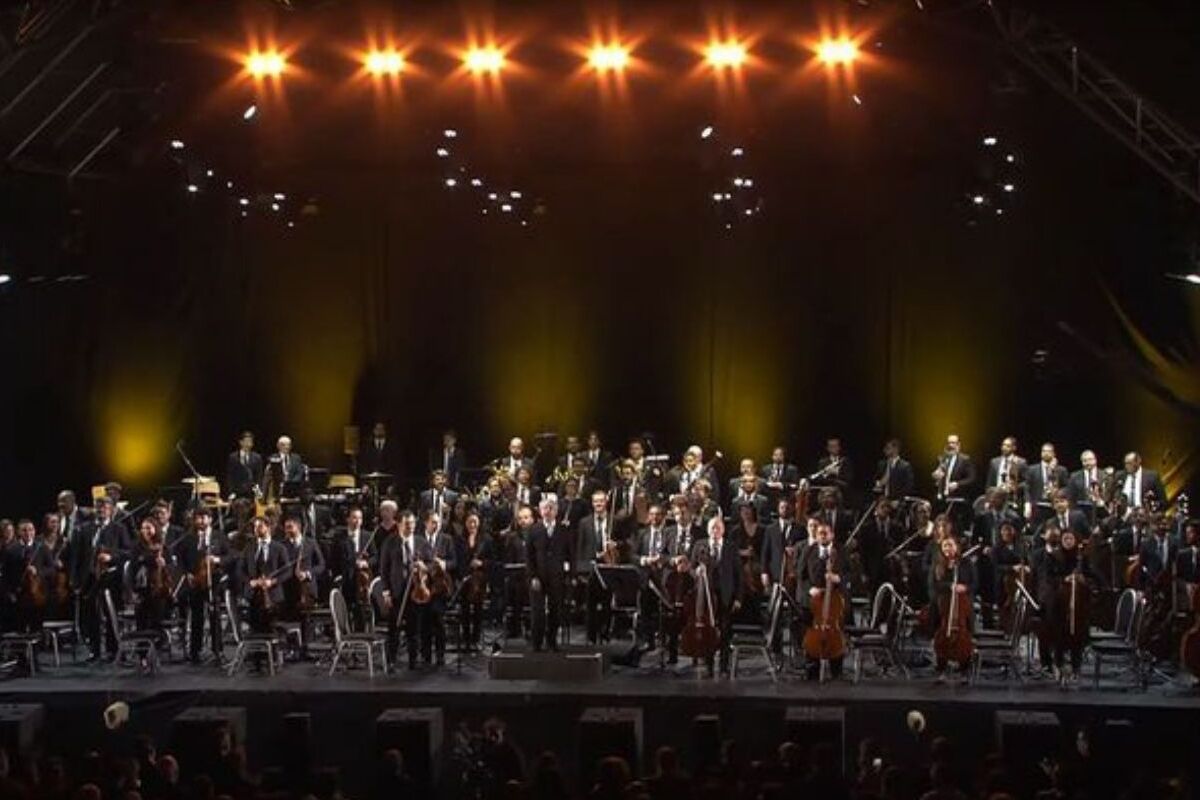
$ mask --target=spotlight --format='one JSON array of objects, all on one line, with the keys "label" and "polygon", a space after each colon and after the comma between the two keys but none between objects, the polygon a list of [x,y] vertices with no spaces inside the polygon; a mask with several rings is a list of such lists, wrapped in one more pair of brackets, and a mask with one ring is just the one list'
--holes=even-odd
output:
[{"label": "spotlight", "polygon": [[983,138],[982,144],[986,147],[991,147],[995,146],[998,142],[997,137],[989,135]]},{"label": "spotlight", "polygon": [[210,178],[214,176],[214,170],[210,169],[206,169],[206,177]]},{"label": "spotlight", "polygon": [[708,139],[713,135],[714,131],[714,127],[711,125],[706,125],[701,129],[700,134],[700,139]]},{"label": "spotlight", "polygon": [[249,204],[249,199],[244,197],[241,197],[238,202],[242,206],[248,206]]},{"label": "spotlight", "polygon": [[739,146],[731,149],[730,154],[733,157],[742,157],[744,154],[744,149]]},{"label": "spotlight", "polygon": [[[1189,283],[1190,284],[1200,286],[1200,273],[1179,274],[1169,273],[1165,276],[1171,279]],[[0,282],[3,282],[3,279],[9,276],[0,276]]]},{"label": "spotlight", "polygon": [[280,205],[277,203],[272,203],[271,205],[271,209],[276,212],[280,210]]},{"label": "spotlight", "polygon": [[12,276],[6,273],[4,274],[0,274],[0,285],[9,284],[12,280]]},{"label": "spotlight", "polygon": [[444,182],[446,187],[453,188],[457,186],[457,180],[454,178],[446,178]]},{"label": "spotlight", "polygon": [[176,150],[182,150],[186,147],[183,141],[178,139],[173,139],[170,143],[170,148]]},{"label": "spotlight", "polygon": [[187,189],[188,193],[196,193],[200,190],[196,184],[188,184]]},{"label": "spotlight", "polygon": [[705,51],[706,60],[713,68],[736,68],[742,65],[747,57],[747,50],[743,45],[737,42],[716,42],[710,44]]},{"label": "spotlight", "polygon": [[285,193],[274,193],[274,199],[278,201],[282,201],[286,199]]},{"label": "spotlight", "polygon": [[819,43],[816,50],[818,58],[827,65],[849,64],[857,58],[858,52],[858,45],[849,39],[839,39],[837,40],[826,40]]},{"label": "spotlight", "polygon": [[437,156],[441,158],[447,158],[450,154],[448,149],[443,147],[438,147],[435,152]]},{"label": "spotlight", "polygon": [[464,59],[464,64],[469,71],[476,73],[490,72],[495,73],[500,71],[504,65],[505,58],[503,52],[494,47],[485,47],[481,48],[473,48],[468,51]]},{"label": "spotlight", "polygon": [[521,199],[523,195],[522,196],[522,192],[514,190],[509,193],[511,198],[516,199]]},{"label": "spotlight", "polygon": [[1013,154],[1008,154],[1006,157],[1006,162],[1011,164],[1016,162],[1016,156]]},{"label": "spotlight", "polygon": [[985,201],[984,196],[980,195],[976,195],[971,199],[975,205],[983,205]]},{"label": "spotlight", "polygon": [[368,73],[378,76],[389,75],[397,75],[404,71],[406,64],[404,56],[395,50],[377,51],[367,53],[363,63]]},{"label": "spotlight", "polygon": [[278,77],[283,73],[286,67],[286,61],[283,55],[276,51],[251,53],[247,58],[245,63],[247,72],[253,77],[257,78],[272,77]]},{"label": "spotlight", "polygon": [[257,106],[254,104],[252,104],[246,108],[243,113],[243,119],[247,121],[251,120],[256,115],[257,111]]},{"label": "spotlight", "polygon": [[1009,183],[1003,185],[1003,190],[1006,192],[1011,193],[1015,191],[1015,187],[1014,184]]},{"label": "spotlight", "polygon": [[443,132],[443,136],[448,139],[452,139],[457,138],[458,134],[457,129],[445,129]]},{"label": "spotlight", "polygon": [[591,48],[588,57],[589,64],[598,72],[611,71],[620,71],[628,65],[629,59],[629,50],[621,45],[598,45]]}]

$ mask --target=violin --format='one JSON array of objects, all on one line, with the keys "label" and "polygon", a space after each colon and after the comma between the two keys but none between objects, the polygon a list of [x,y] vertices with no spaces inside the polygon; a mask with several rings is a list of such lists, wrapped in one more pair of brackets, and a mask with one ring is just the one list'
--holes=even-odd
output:
[{"label": "violin", "polygon": [[685,620],[680,639],[680,649],[683,654],[696,659],[706,659],[711,658],[720,645],[720,638],[716,625],[706,567],[704,564],[698,564],[694,569],[691,603],[686,603],[690,612]]},{"label": "violin", "polygon": [[410,586],[408,597],[414,603],[420,605],[428,604],[432,598],[432,591],[430,585],[429,569],[421,560],[414,563],[412,574],[409,581]]},{"label": "violin", "polygon": [[824,588],[818,588],[811,596],[811,604],[814,614],[814,621],[805,633],[803,641],[804,650],[809,659],[825,662],[842,658],[846,650],[846,643],[842,626],[845,610],[845,598],[843,593],[837,589],[834,580],[837,576],[834,567],[836,554],[832,545],[826,560],[825,583]]},{"label": "violin", "polygon": [[941,615],[941,623],[935,633],[933,642],[934,650],[939,659],[953,661],[961,666],[969,663],[976,651],[970,628],[972,608],[972,600],[966,591],[959,591],[959,569],[962,559],[978,548],[973,548],[967,553],[959,556],[953,561],[950,589],[945,596],[939,598],[939,608]]}]

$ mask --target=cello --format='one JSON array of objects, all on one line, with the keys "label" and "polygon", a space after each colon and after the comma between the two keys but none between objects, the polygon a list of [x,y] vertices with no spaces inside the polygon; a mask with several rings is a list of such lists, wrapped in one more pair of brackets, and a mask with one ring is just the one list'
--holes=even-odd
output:
[{"label": "cello", "polygon": [[716,624],[709,585],[706,565],[698,564],[694,569],[693,597],[690,605],[690,612],[685,620],[680,639],[680,649],[683,654],[698,660],[711,658],[719,647],[720,639]]},{"label": "cello", "polygon": [[814,614],[813,623],[804,634],[803,647],[807,657],[811,660],[820,661],[822,678],[824,677],[826,662],[835,661],[844,657],[846,645],[842,624],[845,612],[845,598],[843,593],[835,588],[834,577],[840,580],[833,568],[835,557],[835,549],[830,544],[825,571],[825,584],[823,588],[818,588],[811,596],[811,604]]},{"label": "cello", "polygon": [[966,591],[959,591],[959,571],[961,562],[979,548],[978,545],[960,556],[957,552],[957,540],[947,537],[943,542],[943,554],[948,547],[946,543],[951,543],[955,551],[952,557],[952,573],[949,593],[939,599],[940,622],[934,635],[933,648],[939,660],[952,661],[962,667],[969,663],[976,652],[970,626],[973,602]]},{"label": "cello", "polygon": [[1188,591],[1192,618],[1190,626],[1183,635],[1180,644],[1180,664],[1192,674],[1195,678],[1200,679],[1200,591],[1195,584],[1188,584]]}]

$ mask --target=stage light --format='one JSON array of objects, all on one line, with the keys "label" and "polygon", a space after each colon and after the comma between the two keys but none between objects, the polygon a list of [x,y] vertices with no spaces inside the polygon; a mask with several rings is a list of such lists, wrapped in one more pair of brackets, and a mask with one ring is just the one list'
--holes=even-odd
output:
[{"label": "stage light", "polygon": [[983,138],[982,144],[986,147],[991,147],[995,146],[998,142],[997,137],[989,135]]},{"label": "stage light", "polygon": [[747,50],[743,45],[737,42],[713,42],[705,49],[705,56],[710,66],[720,69],[740,67],[747,59]]},{"label": "stage light", "polygon": [[511,212],[513,208],[511,204],[505,203],[501,205],[501,212]]},{"label": "stage light", "polygon": [[177,139],[173,139],[170,143],[171,148],[175,150],[181,150],[185,148],[185,145],[183,141]]},{"label": "stage light", "polygon": [[[1166,277],[1171,279],[1189,283],[1190,284],[1200,286],[1200,273],[1177,274],[1173,273],[1167,273]],[[8,277],[6,276],[0,276],[1,277]]]},{"label": "stage light", "polygon": [[472,178],[470,182],[473,187],[481,187],[483,184],[482,180],[478,178]]},{"label": "stage light", "polygon": [[453,188],[457,186],[457,180],[454,178],[446,178],[444,182],[446,187]]},{"label": "stage light", "polygon": [[250,104],[244,111],[242,116],[244,120],[248,121],[255,117],[257,110],[257,106],[254,104]]},{"label": "stage light", "polygon": [[858,55],[858,45],[851,40],[847,39],[821,41],[817,46],[817,56],[824,63],[831,66],[848,64],[854,61]]},{"label": "stage light", "polygon": [[278,212],[280,209],[280,205],[277,203],[272,203],[270,208],[274,211]]},{"label": "stage light", "polygon": [[592,68],[599,72],[608,71],[618,71],[624,69],[629,63],[629,50],[621,45],[598,45],[591,48],[588,55],[588,61]]},{"label": "stage light", "polygon": [[456,129],[445,129],[443,132],[443,136],[448,139],[452,139],[457,138],[458,134]]},{"label": "stage light", "polygon": [[382,51],[376,50],[365,54],[364,65],[368,73],[378,76],[389,75],[399,75],[406,67],[406,61],[402,54],[393,50]]},{"label": "stage light", "polygon": [[277,77],[283,74],[286,67],[286,60],[282,54],[276,51],[250,53],[247,57],[245,63],[247,72],[254,78]]},{"label": "stage light", "polygon": [[521,199],[523,195],[521,191],[510,191],[510,197],[514,199]]},{"label": "stage light", "polygon": [[744,149],[741,147],[735,147],[731,149],[730,154],[733,157],[742,157],[744,154]]},{"label": "stage light", "polygon": [[278,201],[282,201],[286,199],[285,193],[274,193],[274,199]]},{"label": "stage light", "polygon": [[248,198],[242,197],[238,201],[241,206],[248,206],[250,202]]},{"label": "stage light", "polygon": [[710,138],[714,132],[714,127],[710,125],[706,125],[701,129],[700,134],[700,138],[705,140]]},{"label": "stage light", "polygon": [[976,195],[971,199],[975,205],[981,205],[985,202],[985,198],[981,195]]},{"label": "stage light", "polygon": [[464,64],[469,71],[476,73],[490,72],[495,73],[500,71],[504,65],[505,58],[503,52],[494,47],[477,47],[469,50],[464,59]]},{"label": "stage light", "polygon": [[214,177],[214,170],[210,169],[206,169],[206,177],[210,178]]},{"label": "stage light", "polygon": [[12,276],[8,274],[0,274],[0,285],[9,284],[12,280]]},{"label": "stage light", "polygon": [[196,184],[188,184],[187,189],[188,193],[196,193],[200,190]]},{"label": "stage light", "polygon": [[1015,191],[1015,187],[1014,184],[1009,183],[1003,185],[1003,191],[1010,193]]}]

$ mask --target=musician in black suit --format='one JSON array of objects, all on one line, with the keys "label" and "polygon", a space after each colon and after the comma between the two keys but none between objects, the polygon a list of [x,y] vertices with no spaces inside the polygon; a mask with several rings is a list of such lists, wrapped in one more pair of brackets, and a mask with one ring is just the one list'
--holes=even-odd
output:
[{"label": "musician in black suit", "polygon": [[1192,585],[1194,589],[1196,584],[1200,583],[1200,522],[1192,520],[1185,522],[1184,529],[1183,546],[1179,549],[1175,559],[1175,575],[1182,582]]},{"label": "musician in black suit", "polygon": [[[466,513],[462,538],[458,543],[458,561],[462,566],[463,580],[470,582],[461,591],[461,615],[463,641],[470,648],[475,649],[479,646],[483,623],[483,612],[488,590],[495,583],[493,576],[498,558],[497,548],[493,537],[483,528],[481,516],[478,511],[471,509]],[[477,588],[473,581],[483,581]]]},{"label": "musician in black suit", "polygon": [[915,485],[915,474],[911,463],[901,457],[901,441],[895,437],[885,443],[883,451],[884,458],[878,463],[874,486],[875,494],[882,494],[886,500],[899,500],[912,495]]},{"label": "musician in black suit", "polygon": [[411,601],[410,593],[412,576],[418,561],[428,562],[431,556],[428,544],[424,537],[415,535],[416,519],[412,512],[406,510],[399,515],[398,535],[389,536],[381,546],[380,559],[380,575],[384,585],[383,600],[388,619],[387,648],[389,663],[394,663],[398,650],[400,627],[404,627],[409,669],[416,669],[418,653],[418,604]]},{"label": "musician in black suit", "polygon": [[371,576],[377,575],[379,566],[379,549],[374,534],[363,526],[363,512],[361,508],[353,507],[347,511],[346,524],[335,529],[332,539],[327,571],[333,576],[333,581],[339,584],[352,619],[357,630],[364,630],[370,609],[363,604],[357,586],[357,573],[363,569]]},{"label": "musician in black suit", "polygon": [[1081,542],[1090,537],[1091,531],[1086,514],[1078,509],[1071,509],[1069,495],[1065,489],[1059,489],[1052,495],[1052,508],[1051,515],[1046,521],[1052,519],[1056,522],[1059,532],[1072,531]]},{"label": "musician in black suit", "polygon": [[[284,595],[281,583],[284,578],[283,573],[287,560],[283,545],[271,540],[271,524],[265,517],[255,516],[252,521],[255,542],[242,553],[243,572],[247,577],[244,590],[250,611],[248,620],[251,630],[256,633],[269,633],[274,619],[274,611],[283,603]],[[266,596],[266,603],[262,598],[263,592]]]},{"label": "musician in black suit", "polygon": [[[829,524],[822,522],[817,527],[815,544],[808,548],[803,566],[807,592],[802,599],[802,612],[806,626],[811,626],[819,619],[824,609],[813,607],[813,598],[818,592],[828,588],[840,593],[848,605],[850,593],[846,558],[842,548],[834,545],[834,534]],[[820,660],[807,659],[806,670],[809,680],[819,678]],[[843,658],[829,660],[830,672],[833,678],[841,677]],[[830,624],[837,624],[831,619]]]},{"label": "musician in black suit", "polygon": [[767,520],[770,516],[771,505],[768,497],[760,491],[759,478],[753,472],[742,476],[739,484],[730,502],[730,519],[737,519],[740,507],[744,505],[750,505],[754,510],[757,519]]},{"label": "musician in black suit", "polygon": [[95,501],[93,519],[78,528],[76,538],[78,546],[72,548],[72,572],[82,593],[80,611],[82,624],[91,649],[91,660],[101,659],[101,627],[104,633],[103,641],[110,658],[115,658],[117,646],[111,623],[107,625],[108,613],[104,597],[105,590],[109,590],[118,608],[124,597],[121,589],[124,564],[129,557],[132,543],[128,528],[117,520],[114,513],[114,503],[110,497],[102,496]]},{"label": "musician in black suit", "polygon": [[438,566],[448,579],[443,587],[435,585],[428,607],[427,623],[422,630],[422,657],[426,663],[430,663],[431,643],[435,662],[438,666],[444,665],[445,643],[445,615],[450,595],[442,588],[453,586],[452,579],[458,574],[458,547],[447,526],[433,509],[428,509],[422,514],[423,533],[429,547],[429,564]]},{"label": "musician in black suit", "polygon": [[448,485],[453,488],[459,486],[461,473],[466,463],[466,456],[462,448],[458,446],[456,432],[452,429],[444,432],[442,438],[442,448],[435,453],[434,468],[439,469],[446,475]]},{"label": "musician in black suit", "polygon": [[668,496],[681,495],[686,495],[695,482],[702,479],[707,480],[714,485],[718,484],[715,470],[712,466],[703,464],[703,451],[699,446],[691,445],[684,453],[679,464],[667,471],[663,481],[663,489]]},{"label": "musician in black suit", "polygon": [[1113,476],[1111,470],[1102,470],[1098,465],[1097,457],[1092,450],[1084,450],[1080,457],[1081,469],[1071,474],[1068,480],[1067,489],[1073,506],[1082,509],[1088,516],[1089,525],[1096,525],[1102,517],[1107,516],[1107,509],[1101,506],[1106,502],[1112,487]]},{"label": "musician in black suit", "polygon": [[563,483],[563,495],[558,498],[558,524],[570,530],[575,530],[588,513],[589,509],[588,502],[580,495],[581,489],[580,480],[573,476],[566,479]]},{"label": "musician in black suit", "polygon": [[569,577],[575,562],[574,545],[571,532],[558,527],[556,520],[557,501],[552,496],[543,499],[539,505],[541,520],[530,529],[526,552],[530,581],[532,624],[532,640],[534,651],[541,651],[545,645],[552,651],[558,651],[557,636]]},{"label": "musician in black suit", "polygon": [[396,446],[393,440],[389,438],[386,425],[382,422],[375,422],[372,429],[371,436],[362,443],[358,457],[358,467],[360,472],[365,474],[374,473],[394,474],[398,460]]},{"label": "musician in black suit", "polygon": [[333,527],[332,511],[327,504],[317,502],[315,493],[310,486],[305,486],[300,490],[299,508],[295,513],[300,522],[304,537],[328,546],[328,536]]},{"label": "musician in black suit", "polygon": [[598,486],[602,488],[609,488],[609,474],[611,466],[614,461],[613,453],[604,448],[599,433],[594,430],[588,432],[586,440],[586,448],[582,453],[587,457],[590,464],[589,476],[593,486]]},{"label": "musician in black suit", "polygon": [[1139,574],[1135,580],[1137,587],[1147,591],[1167,581],[1171,567],[1174,563],[1177,550],[1169,535],[1169,522],[1160,518],[1153,523],[1153,534],[1144,539],[1139,552],[1140,564]]},{"label": "musician in black suit", "polygon": [[962,452],[960,437],[956,434],[949,434],[947,438],[944,451],[932,475],[937,493],[939,509],[952,514],[956,530],[964,530],[971,514],[971,494],[977,479],[976,467],[969,456]]},{"label": "musician in black suit", "polygon": [[1146,498],[1152,494],[1160,509],[1165,508],[1167,501],[1166,491],[1157,472],[1142,467],[1142,457],[1136,452],[1128,452],[1124,458],[1124,469],[1116,475],[1116,490],[1125,497],[1129,508],[1140,508],[1145,504]]},{"label": "musician in black suit", "polygon": [[458,500],[459,494],[450,488],[447,474],[439,469],[433,471],[430,478],[430,486],[420,493],[419,500],[418,513],[422,514],[427,511],[432,511],[448,519],[450,510]]},{"label": "musician in black suit", "polygon": [[855,521],[853,512],[842,506],[842,494],[834,487],[826,487],[820,491],[816,514],[820,520],[829,525],[833,534],[835,543],[839,544],[845,541],[854,527]]},{"label": "musician in black suit", "polygon": [[766,527],[762,555],[762,564],[763,572],[761,576],[765,589],[782,581],[785,552],[785,548],[792,546],[798,541],[804,538],[805,532],[803,526],[797,524],[793,517],[794,509],[792,502],[785,496],[776,503],[777,518]]},{"label": "musician in black suit", "polygon": [[17,522],[15,538],[3,551],[0,561],[0,583],[3,587],[5,605],[15,611],[13,628],[20,633],[40,633],[43,620],[44,608],[35,605],[26,590],[26,576],[31,575],[31,584],[43,590],[54,571],[54,555],[43,542],[38,539],[35,525],[30,519],[22,519]]},{"label": "musician in black suit", "polygon": [[797,487],[800,478],[798,466],[787,462],[786,451],[781,445],[773,448],[769,462],[761,468],[759,473],[764,489],[777,501],[783,494],[790,494]]},{"label": "musician in black suit", "polygon": [[1008,490],[1015,486],[1019,489],[1024,485],[1025,475],[1028,465],[1026,459],[1018,454],[1018,444],[1016,438],[1012,436],[1006,436],[1002,441],[1000,447],[1000,455],[992,458],[989,463],[985,489],[992,488],[1002,488]]},{"label": "musician in black suit", "polygon": [[78,506],[74,492],[70,490],[61,490],[56,497],[57,516],[59,521],[59,532],[69,548],[74,542],[76,532],[92,517],[92,511]]},{"label": "musician in black suit", "polygon": [[283,619],[301,622],[301,644],[303,653],[307,654],[307,647],[312,635],[312,629],[310,612],[316,601],[318,583],[326,571],[326,563],[321,550],[313,539],[304,535],[300,520],[294,517],[288,517],[283,524],[284,537],[282,543],[287,561],[295,565],[282,579],[284,593]]},{"label": "musician in black suit", "polygon": [[532,466],[523,466],[517,469],[514,488],[514,499],[517,504],[535,507],[540,503],[541,491],[534,483],[533,478],[534,474]]},{"label": "musician in black suit", "polygon": [[[1122,584],[1127,567],[1141,551],[1143,545],[1147,539],[1152,537],[1147,512],[1143,509],[1134,509],[1129,514],[1123,525],[1117,528],[1112,538],[1112,544],[1114,559],[1116,563],[1116,571]],[[1135,582],[1133,588],[1138,588]]]},{"label": "musician in black suit", "polygon": [[[190,617],[189,661],[199,663],[204,640],[205,624],[207,618],[210,645],[214,659],[219,663],[224,655],[219,606],[222,593],[221,576],[226,560],[230,557],[228,540],[222,532],[213,529],[211,512],[203,506],[198,506],[192,512],[192,532],[178,545],[177,552],[181,566],[187,576],[186,588]],[[204,559],[208,559],[210,586],[197,584],[197,573]]]},{"label": "musician in black suit", "polygon": [[263,474],[263,460],[261,455],[254,450],[254,438],[251,431],[243,431],[239,436],[237,449],[227,457],[225,484],[226,489],[240,497],[252,497],[256,487],[260,486]]},{"label": "musician in black suit", "polygon": [[[639,597],[641,609],[638,621],[638,641],[647,645],[653,641],[655,632],[659,627],[661,603],[657,594],[649,586],[650,581],[661,590],[666,572],[670,567],[670,559],[675,544],[669,539],[673,531],[665,526],[665,512],[661,504],[653,504],[648,508],[646,525],[637,532],[633,551],[636,564],[640,567],[642,590]],[[677,657],[677,637],[671,637],[673,641],[663,642],[672,657]]]},{"label": "musician in black suit", "polygon": [[517,479],[519,470],[525,468],[529,470],[531,478],[534,473],[535,464],[534,459],[525,456],[524,443],[520,437],[513,437],[510,441],[507,455],[496,460],[496,463],[514,479]]},{"label": "musician in black suit", "polygon": [[[732,626],[734,615],[740,611],[743,579],[741,560],[737,542],[725,538],[725,521],[718,516],[711,519],[707,528],[707,537],[694,542],[691,557],[692,564],[704,564],[708,574],[708,580],[716,626],[720,636],[719,653],[719,667],[723,675],[729,675],[731,648]],[[709,676],[713,675],[714,659],[710,655],[706,664]]]},{"label": "musician in black suit", "polygon": [[866,595],[873,598],[876,591],[886,579],[886,570],[885,557],[904,537],[902,530],[902,524],[893,518],[895,506],[887,502],[877,502],[869,519],[864,522],[857,536],[855,544],[859,550],[866,587]]},{"label": "musician in black suit", "polygon": [[1057,463],[1054,446],[1050,443],[1044,443],[1041,448],[1039,463],[1028,465],[1025,471],[1026,499],[1025,516],[1034,525],[1038,525],[1051,515],[1054,495],[1060,489],[1065,488],[1069,477],[1067,470]]},{"label": "musician in black suit", "polygon": [[828,437],[826,444],[826,454],[817,461],[817,470],[818,476],[813,480],[816,484],[836,487],[845,495],[853,484],[854,474],[853,464],[844,452],[842,442],[839,437]]},{"label": "musician in black suit", "polygon": [[285,435],[279,437],[277,441],[277,451],[270,457],[263,474],[263,492],[267,493],[267,483],[273,480],[278,481],[281,489],[284,484],[298,484],[303,482],[306,470],[301,456],[292,450],[292,439]]},{"label": "musician in black suit", "polygon": [[1000,532],[1004,525],[1020,526],[1020,516],[1008,506],[1007,489],[989,485],[985,492],[984,507],[975,515],[972,531],[974,541],[980,543],[983,548],[977,562],[980,596],[981,618],[985,628],[993,628],[995,604],[999,601],[999,574],[995,551],[1001,544]]}]

